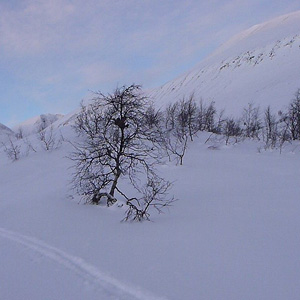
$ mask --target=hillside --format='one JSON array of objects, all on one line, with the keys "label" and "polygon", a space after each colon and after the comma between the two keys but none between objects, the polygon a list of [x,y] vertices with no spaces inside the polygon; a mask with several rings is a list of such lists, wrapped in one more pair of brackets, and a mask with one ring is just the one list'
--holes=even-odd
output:
[{"label": "hillside", "polygon": [[0,123],[0,143],[2,142],[6,142],[10,136],[11,137],[15,135],[15,134],[11,129],[4,125]]},{"label": "hillside", "polygon": [[159,106],[194,94],[197,99],[201,98],[207,102],[214,101],[219,110],[225,108],[227,114],[240,114],[243,107],[252,102],[262,107],[270,105],[277,110],[282,109],[293,97],[300,84],[299,72],[300,66],[300,11],[254,26],[237,35],[222,46],[214,53],[192,70],[158,88],[151,91],[149,95]]},{"label": "hillside", "polygon": [[50,126],[57,121],[63,118],[63,115],[59,114],[43,114],[38,116],[37,116],[18,124],[14,128],[15,132],[19,132],[21,131],[24,136],[27,136],[37,132],[39,128],[46,128]]}]

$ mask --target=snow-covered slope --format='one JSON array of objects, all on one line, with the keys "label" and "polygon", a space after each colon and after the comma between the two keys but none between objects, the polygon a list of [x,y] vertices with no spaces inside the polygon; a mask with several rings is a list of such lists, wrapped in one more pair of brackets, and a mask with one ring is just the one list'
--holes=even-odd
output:
[{"label": "snow-covered slope", "polygon": [[[38,300],[43,299],[86,300],[106,299],[127,300],[177,300],[222,299],[241,300],[265,299],[280,300],[284,299],[297,300],[300,293],[299,236],[300,224],[299,179],[300,173],[299,144],[289,145],[280,156],[278,151],[257,153],[258,143],[248,142],[233,146],[219,145],[218,150],[212,150],[206,142],[208,134],[202,133],[189,147],[183,167],[170,163],[159,168],[164,177],[175,182],[172,191],[178,200],[168,213],[161,216],[151,215],[153,222],[127,224],[119,222],[124,216],[124,210],[116,206],[111,207],[80,205],[78,197],[72,198],[69,184],[72,172],[69,168],[71,163],[66,157],[72,149],[69,143],[64,143],[61,148],[51,152],[43,151],[32,152],[15,163],[6,161],[4,154],[0,152],[0,299],[18,300],[23,299]],[[66,140],[71,137],[63,127]]]},{"label": "snow-covered slope", "polygon": [[15,134],[11,129],[4,125],[0,123],[0,143],[2,142],[6,142],[10,136],[11,137],[15,135]]},{"label": "snow-covered slope", "polygon": [[60,114],[43,114],[38,116],[37,116],[23,122],[15,126],[14,129],[17,133],[21,130],[23,135],[27,136],[33,133],[36,133],[38,129],[42,126],[43,128],[47,128],[49,126],[64,117]]},{"label": "snow-covered slope", "polygon": [[298,11],[255,26],[239,34],[222,46],[218,50],[192,70],[160,87],[151,91],[150,96],[161,105],[194,94],[198,99],[203,98],[204,101],[214,101],[219,109],[225,108],[228,114],[239,114],[244,106],[252,102],[263,107],[270,105],[277,110],[282,109],[293,97],[300,84],[300,11]]}]

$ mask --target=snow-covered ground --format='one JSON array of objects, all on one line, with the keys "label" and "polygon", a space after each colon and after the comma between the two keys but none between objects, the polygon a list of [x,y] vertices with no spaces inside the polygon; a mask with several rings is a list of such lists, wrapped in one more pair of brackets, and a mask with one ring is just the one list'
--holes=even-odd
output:
[{"label": "snow-covered ground", "polygon": [[226,146],[222,143],[204,143],[208,134],[201,134],[190,146],[182,167],[169,163],[159,168],[166,178],[174,181],[173,193],[178,200],[165,215],[152,215],[153,222],[135,223],[120,223],[125,211],[115,206],[109,208],[79,204],[79,199],[70,197],[73,193],[68,184],[71,178],[70,161],[64,157],[70,152],[70,145],[64,143],[62,148],[50,152],[38,151],[14,163],[8,162],[4,154],[0,153],[0,299],[7,300],[73,299],[170,299],[174,300],[223,299],[300,299],[300,225],[299,210],[300,144],[288,145],[280,155],[278,151],[263,151],[257,142],[249,141],[239,144]]},{"label": "snow-covered ground", "polygon": [[[182,167],[168,162],[158,168],[165,178],[174,182],[172,192],[177,199],[170,211],[162,215],[151,214],[152,222],[134,223],[120,223],[124,216],[124,209],[115,205],[111,207],[84,205],[69,187],[72,176],[71,161],[66,158],[71,150],[71,145],[63,141],[61,147],[52,151],[43,151],[35,131],[44,118],[40,116],[22,124],[26,139],[16,141],[23,148],[21,160],[11,163],[0,148],[0,300],[91,300],[108,299],[225,300],[298,300],[300,293],[300,190],[299,186],[300,170],[300,143],[287,144],[280,155],[279,150],[264,151],[261,142],[247,140],[240,144],[230,145],[212,140],[207,143],[208,133],[201,133],[189,147]],[[299,77],[300,61],[300,11],[251,28],[235,37],[192,71],[149,93],[159,106],[195,92],[195,97],[215,101],[217,108],[225,108],[227,115],[241,116],[241,109],[251,101],[262,107],[270,104],[274,112],[286,106],[300,85]],[[58,140],[62,134],[66,140],[73,138],[71,127],[76,111],[67,115],[44,115],[46,126],[51,124]],[[14,133],[0,124],[0,142],[8,139],[7,134],[14,138]],[[28,155],[24,155],[30,139],[33,144]]]}]

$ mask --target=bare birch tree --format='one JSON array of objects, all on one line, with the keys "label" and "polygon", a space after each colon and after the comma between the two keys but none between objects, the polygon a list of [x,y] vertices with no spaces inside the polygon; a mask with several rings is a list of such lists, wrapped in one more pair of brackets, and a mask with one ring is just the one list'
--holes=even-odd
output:
[{"label": "bare birch tree", "polygon": [[[89,105],[82,105],[81,110],[76,120],[75,129],[83,141],[73,145],[76,150],[69,156],[74,162],[75,170],[73,180],[74,187],[87,203],[99,204],[104,198],[108,206],[120,199],[124,199],[128,208],[125,220],[138,220],[149,219],[151,208],[162,208],[170,205],[173,200],[164,197],[169,189],[170,183],[159,176],[156,171],[156,165],[161,163],[160,147],[156,140],[158,136],[155,127],[156,114],[146,98],[142,94],[139,86],[134,84],[115,89],[112,94],[105,95],[101,92],[97,92]],[[127,178],[136,192],[136,195],[129,195],[120,186],[118,181],[122,178]]]}]

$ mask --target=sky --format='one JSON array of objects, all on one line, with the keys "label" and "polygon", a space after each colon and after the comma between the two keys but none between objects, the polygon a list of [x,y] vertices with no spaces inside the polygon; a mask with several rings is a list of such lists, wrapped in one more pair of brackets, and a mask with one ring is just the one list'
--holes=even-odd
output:
[{"label": "sky", "polygon": [[0,0],[0,123],[12,127],[25,120],[43,113],[69,113],[79,107],[80,101],[92,91],[111,92],[115,87],[133,83],[140,84],[146,89],[158,87],[192,68],[230,38],[234,35],[254,25],[300,9],[300,0],[214,0],[208,1],[194,0],[42,0]]}]

